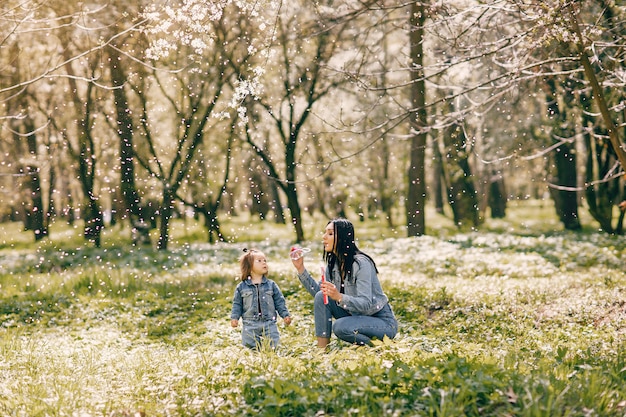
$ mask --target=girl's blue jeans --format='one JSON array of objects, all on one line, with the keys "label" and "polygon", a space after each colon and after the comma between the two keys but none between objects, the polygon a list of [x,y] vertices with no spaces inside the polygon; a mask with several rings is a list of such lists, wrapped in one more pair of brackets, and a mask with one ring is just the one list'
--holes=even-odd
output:
[{"label": "girl's blue jeans", "polygon": [[243,320],[242,339],[243,346],[254,349],[259,349],[265,339],[273,349],[279,344],[279,334],[276,322],[275,321],[261,320]]},{"label": "girl's blue jeans", "polygon": [[[353,344],[370,345],[373,338],[381,340],[386,336],[393,339],[396,336],[398,327],[396,319],[389,304],[372,316],[351,315],[349,312],[337,305],[335,301],[329,299],[327,304],[323,304],[323,295],[321,291],[315,294],[314,305],[315,332],[317,337],[330,338],[332,332],[340,339]],[[332,318],[336,319],[333,324]]]}]

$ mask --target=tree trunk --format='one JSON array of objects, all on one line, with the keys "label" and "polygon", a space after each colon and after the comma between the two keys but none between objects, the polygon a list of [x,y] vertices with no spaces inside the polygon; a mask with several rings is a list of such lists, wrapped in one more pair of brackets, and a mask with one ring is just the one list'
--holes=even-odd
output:
[{"label": "tree trunk", "polygon": [[557,212],[562,223],[567,230],[578,230],[582,229],[578,214],[578,202],[576,190],[577,184],[577,174],[576,157],[570,144],[564,143],[559,146],[555,153],[555,161],[557,176],[557,184],[564,188],[556,191],[557,197],[555,201]]},{"label": "tree trunk", "polygon": [[88,111],[86,118],[78,123],[82,129],[78,132],[80,152],[78,156],[79,174],[79,179],[86,199],[86,203],[84,209],[84,237],[98,248],[101,244],[101,232],[104,226],[103,218],[101,209],[94,191],[94,187],[95,167],[96,163],[95,156],[93,151],[94,147],[86,120],[89,120]]},{"label": "tree trunk", "polygon": [[[28,189],[29,198],[22,202],[24,208],[23,219],[25,230],[33,231],[35,240],[39,241],[48,235],[48,231],[43,202],[40,175],[40,169],[35,162],[28,162],[25,167],[18,163],[20,174],[25,174],[27,179],[24,187]],[[37,140],[35,124],[30,116],[23,119],[16,117],[12,123],[13,139],[18,149],[23,152],[21,145],[22,140],[21,131],[26,137],[28,161],[37,161]],[[22,74],[18,57],[21,53],[19,45],[16,41],[10,47],[11,61],[18,67],[12,67],[12,71],[4,71],[3,76],[9,77],[11,83],[20,83],[19,78]],[[3,111],[20,113],[20,111],[28,115],[31,111],[27,93],[16,95],[15,109],[11,108],[11,100],[3,101]]]},{"label": "tree trunk", "polygon": [[209,210],[201,210],[204,217],[205,225],[207,229],[208,233],[208,242],[212,244],[216,242],[216,239],[220,241],[226,240],[224,236],[221,231],[220,224],[218,219],[216,213],[217,208],[209,203]]},{"label": "tree trunk", "polygon": [[280,198],[279,189],[274,179],[271,179],[269,183],[270,190],[272,197],[271,203],[271,207],[273,211],[274,219],[275,224],[285,224],[286,222],[281,202]]},{"label": "tree trunk", "polygon": [[92,195],[90,195],[85,212],[84,237],[89,241],[93,243],[95,247],[101,247],[101,233],[104,227],[104,224],[101,210],[97,201]]},{"label": "tree trunk", "polygon": [[618,136],[618,131],[612,117],[605,98],[604,92],[598,80],[587,51],[593,47],[587,43],[586,39],[583,35],[578,22],[578,14],[575,3],[569,3],[569,9],[572,26],[572,28],[576,34],[576,45],[582,65],[583,65],[584,73],[591,86],[593,92],[592,96],[597,105],[603,121],[606,127],[607,133],[617,158],[620,162],[623,169],[626,169],[626,151]]},{"label": "tree trunk", "polygon": [[163,198],[160,210],[160,233],[157,245],[158,250],[167,250],[169,238],[169,223],[172,215],[173,209],[173,196],[172,192],[166,184],[163,191]]},{"label": "tree trunk", "polygon": [[[79,181],[86,201],[84,205],[85,216],[84,237],[94,243],[96,247],[100,247],[100,235],[104,224],[101,210],[94,191],[94,184],[96,169],[96,149],[92,134],[92,112],[95,105],[92,95],[94,83],[87,83],[84,98],[79,95],[80,90],[77,84],[77,77],[72,66],[73,59],[70,55],[69,42],[70,34],[64,34],[63,43],[67,47],[62,51],[66,61],[65,68],[68,74],[69,94],[75,106],[78,149],[73,149],[72,141],[66,138],[66,142],[72,155],[78,162]],[[90,64],[91,75],[94,76],[99,64],[97,60]],[[65,131],[57,126],[59,132]]]},{"label": "tree trunk", "polygon": [[577,166],[575,153],[572,149],[572,145],[568,140],[574,137],[575,133],[567,116],[567,109],[572,100],[571,87],[567,83],[563,85],[562,94],[564,100],[563,109],[559,108],[557,85],[554,78],[546,78],[547,91],[546,95],[548,118],[552,120],[552,139],[558,146],[555,151],[554,155],[557,189],[551,193],[555,202],[556,212],[566,230],[580,230],[581,226],[578,213],[577,182]]},{"label": "tree trunk", "polygon": [[425,178],[425,157],[426,133],[424,129],[427,124],[427,117],[425,105],[426,89],[423,68],[424,62],[423,51],[425,14],[426,10],[424,2],[412,2],[409,21],[410,27],[409,38],[410,42],[411,78],[410,149],[409,153],[410,157],[408,173],[408,185],[406,203],[407,231],[409,237],[422,235],[426,232],[425,217],[426,187]]},{"label": "tree trunk", "polygon": [[446,185],[445,176],[445,172],[443,167],[442,156],[439,148],[440,144],[440,140],[433,140],[432,146],[433,152],[433,170],[434,174],[433,189],[433,198],[436,212],[440,214],[444,214],[444,198]]},{"label": "tree trunk", "polygon": [[[304,239],[304,233],[302,223],[302,219],[301,208],[299,203],[296,182],[296,165],[295,155],[297,139],[297,134],[298,130],[290,132],[288,141],[285,148],[285,174],[286,182],[283,187],[283,191],[285,192],[287,199],[287,205],[290,211],[290,217],[296,233],[296,242],[302,242]],[[305,118],[303,117],[300,121],[300,127],[304,122]],[[279,178],[276,174],[274,178]]]},{"label": "tree trunk", "polygon": [[116,129],[120,142],[120,188],[124,206],[124,216],[129,218],[132,230],[134,244],[150,245],[149,224],[142,210],[140,198],[135,185],[133,135],[133,123],[124,86],[126,79],[119,54],[114,48],[108,48],[110,57],[109,62],[116,114]]},{"label": "tree trunk", "polygon": [[[271,208],[269,200],[265,190],[267,189],[267,182],[261,172],[260,174],[261,168],[255,164],[252,166],[248,180],[250,189],[249,194],[251,201],[250,207],[249,207],[251,216],[255,216],[258,215],[260,220],[265,220]],[[249,164],[254,164],[251,160]]]},{"label": "tree trunk", "polygon": [[[452,210],[455,224],[459,227],[470,225],[476,228],[480,223],[477,195],[472,178],[473,178],[469,164],[466,137],[461,126],[455,124],[446,130],[444,134],[445,158],[443,166],[446,173],[445,177],[448,179],[448,201]],[[454,106],[450,106],[452,111]]]},{"label": "tree trunk", "polygon": [[48,172],[49,172],[49,183],[48,192],[46,198],[47,202],[46,221],[46,227],[48,226],[50,219],[56,218],[57,214],[57,207],[55,203],[54,197],[56,178],[56,170],[53,164],[50,164]]},{"label": "tree trunk", "polygon": [[304,233],[302,223],[302,219],[300,206],[298,201],[298,197],[296,187],[294,183],[290,182],[284,189],[287,199],[287,203],[291,213],[291,220],[296,232],[296,241],[301,243],[304,239]]},{"label": "tree trunk", "polygon": [[380,155],[382,156],[381,178],[378,179],[378,184],[379,204],[380,208],[385,215],[387,221],[387,225],[390,229],[394,227],[393,215],[394,195],[397,191],[394,186],[390,186],[391,182],[390,169],[390,159],[391,153],[389,148],[388,141],[386,138],[381,141]]},{"label": "tree trunk", "polygon": [[506,214],[506,206],[507,200],[504,179],[501,173],[494,172],[490,178],[489,182],[488,203],[492,218],[504,218]]},{"label": "tree trunk", "polygon": [[[28,229],[33,231],[35,240],[39,241],[48,235],[48,230],[45,223],[43,200],[39,168],[34,163],[29,163],[26,168],[28,176],[28,186],[32,204],[29,211],[26,212]],[[32,160],[36,160],[37,154],[37,138],[35,132],[35,126],[31,118],[24,119],[24,127],[27,140],[28,151]]]},{"label": "tree trunk", "polygon": [[580,96],[581,105],[584,110],[582,123],[583,129],[583,137],[587,156],[585,173],[587,186],[584,191],[589,213],[600,225],[603,230],[612,233],[614,229],[612,225],[613,207],[618,198],[620,189],[618,180],[598,181],[606,177],[616,162],[616,158],[612,146],[609,146],[605,138],[607,133],[595,124],[593,116],[592,102],[591,98],[585,95]]},{"label": "tree trunk", "polygon": [[100,236],[104,225],[102,213],[94,191],[94,184],[95,168],[96,162],[93,150],[94,146],[87,129],[85,119],[78,124],[83,128],[79,133],[80,153],[78,157],[79,171],[79,178],[86,200],[84,224],[84,237],[89,241],[93,242],[96,247],[100,247],[101,241]]}]

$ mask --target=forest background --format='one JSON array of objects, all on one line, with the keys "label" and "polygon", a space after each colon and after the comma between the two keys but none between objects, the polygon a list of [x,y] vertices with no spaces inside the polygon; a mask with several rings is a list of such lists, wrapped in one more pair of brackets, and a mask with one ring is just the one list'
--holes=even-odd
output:
[{"label": "forest background", "polygon": [[229,239],[220,228],[220,220],[244,213],[264,220],[293,224],[295,241],[304,241],[303,214],[377,219],[414,237],[427,233],[426,204],[434,204],[438,213],[445,213],[461,228],[479,228],[487,216],[505,217],[507,200],[550,198],[565,229],[581,229],[580,209],[590,213],[594,229],[621,234],[623,217],[615,207],[623,198],[623,143],[625,129],[624,6],[614,1],[533,1],[329,2],[233,1],[133,2],[3,1],[0,34],[0,122],[2,221],[21,221],[37,240],[47,237],[50,223],[59,220],[83,226],[85,238],[99,247],[104,226],[127,224],[134,244],[149,243],[152,230],[160,250],[168,247],[170,218],[196,218],[206,226],[206,240]]}]

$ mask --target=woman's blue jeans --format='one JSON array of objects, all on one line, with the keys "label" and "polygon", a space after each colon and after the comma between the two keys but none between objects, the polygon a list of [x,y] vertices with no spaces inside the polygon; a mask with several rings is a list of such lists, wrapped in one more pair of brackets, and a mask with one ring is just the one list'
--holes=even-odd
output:
[{"label": "woman's blue jeans", "polygon": [[[321,291],[316,294],[314,301],[314,309],[315,331],[317,337],[330,338],[332,332],[340,339],[353,344],[370,345],[373,338],[381,340],[386,336],[393,339],[396,336],[398,327],[396,319],[389,304],[372,316],[352,315],[349,312],[337,305],[335,301],[329,299],[328,304],[323,304],[323,295]],[[336,319],[333,325],[332,318]]]}]

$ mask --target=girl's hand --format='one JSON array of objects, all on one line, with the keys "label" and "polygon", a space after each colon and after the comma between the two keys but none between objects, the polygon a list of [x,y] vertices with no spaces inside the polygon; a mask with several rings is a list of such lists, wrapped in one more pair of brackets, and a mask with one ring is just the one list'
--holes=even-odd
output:
[{"label": "girl's hand", "polygon": [[292,320],[291,316],[288,316],[284,318],[284,323],[287,327],[288,326],[291,324]]},{"label": "girl's hand", "polygon": [[238,327],[239,320],[231,319],[231,326],[234,328]]}]

